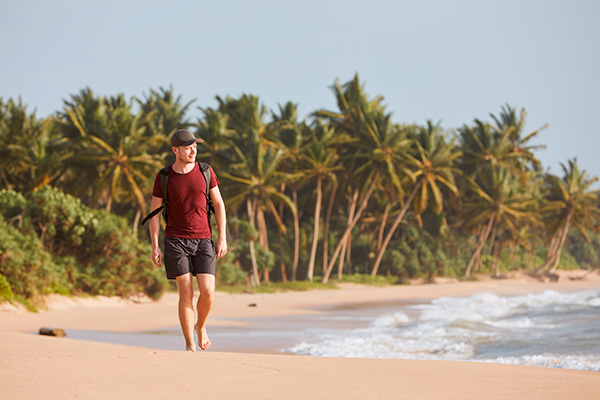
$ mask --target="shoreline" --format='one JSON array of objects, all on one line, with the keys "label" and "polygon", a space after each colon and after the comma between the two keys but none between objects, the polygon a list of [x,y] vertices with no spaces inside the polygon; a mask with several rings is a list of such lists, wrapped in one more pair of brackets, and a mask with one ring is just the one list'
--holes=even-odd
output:
[{"label": "shoreline", "polygon": [[[141,299],[128,301],[112,298],[49,298],[48,309],[37,313],[16,310],[0,312],[0,361],[4,367],[0,373],[0,396],[15,399],[39,397],[62,399],[74,397],[95,398],[160,398],[169,397],[190,398],[200,396],[223,399],[306,399],[445,398],[450,399],[509,398],[564,398],[593,399],[600,390],[600,372],[460,361],[446,361],[333,358],[267,353],[227,352],[217,350],[217,346],[206,352],[190,353],[66,338],[45,337],[34,334],[42,327],[126,333],[178,328],[176,293],[167,293],[157,302]],[[252,331],[252,321],[271,319],[283,323],[286,318],[302,320],[316,316],[326,317],[328,312],[366,309],[375,306],[422,303],[441,297],[465,297],[484,292],[505,296],[542,292],[547,290],[568,291],[600,288],[600,275],[596,271],[580,281],[568,279],[580,273],[576,271],[561,271],[559,282],[540,282],[525,276],[508,279],[378,287],[340,283],[339,289],[265,294],[233,294],[217,292],[215,305],[208,322],[208,332],[242,327]]]}]

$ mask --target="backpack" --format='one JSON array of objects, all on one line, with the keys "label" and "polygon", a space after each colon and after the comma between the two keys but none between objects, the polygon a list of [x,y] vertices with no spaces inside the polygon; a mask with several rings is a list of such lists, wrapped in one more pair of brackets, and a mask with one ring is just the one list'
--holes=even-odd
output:
[{"label": "backpack", "polygon": [[[141,225],[143,225],[150,219],[161,211],[166,223],[168,220],[167,208],[168,200],[168,192],[167,188],[169,176],[170,166],[167,166],[162,168],[159,173],[161,189],[163,194],[163,202],[161,206],[151,212],[142,220]],[[210,195],[210,188],[211,174],[209,164],[207,163],[197,161],[201,171],[205,179],[206,183],[207,213],[209,218],[210,218],[211,213],[214,213],[214,209]]]}]

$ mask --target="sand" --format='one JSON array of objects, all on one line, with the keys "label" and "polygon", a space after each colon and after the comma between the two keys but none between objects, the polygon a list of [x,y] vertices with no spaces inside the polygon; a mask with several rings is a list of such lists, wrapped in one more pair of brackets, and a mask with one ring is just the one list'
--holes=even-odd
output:
[{"label": "sand", "polygon": [[[259,354],[210,350],[205,352],[189,353],[36,335],[40,327],[72,329],[132,332],[178,326],[176,311],[177,294],[168,293],[156,303],[146,299],[129,301],[113,298],[69,298],[54,296],[48,297],[48,309],[38,313],[31,313],[17,308],[3,306],[0,312],[0,399],[66,399],[73,398],[96,399],[168,399],[172,398],[235,399],[470,399],[524,398],[529,399],[600,399],[600,373],[550,368],[467,362],[333,358],[312,357],[282,354]],[[331,307],[362,307],[376,304],[422,302],[444,296],[468,296],[483,292],[492,292],[501,295],[513,295],[553,290],[561,291],[600,288],[600,275],[595,273],[574,281],[568,277],[581,276],[581,272],[562,273],[560,281],[542,283],[526,277],[497,280],[486,279],[474,282],[452,282],[405,286],[379,287],[345,284],[338,289],[268,294],[230,294],[218,292],[207,330],[244,323],[253,318],[325,313]]]}]

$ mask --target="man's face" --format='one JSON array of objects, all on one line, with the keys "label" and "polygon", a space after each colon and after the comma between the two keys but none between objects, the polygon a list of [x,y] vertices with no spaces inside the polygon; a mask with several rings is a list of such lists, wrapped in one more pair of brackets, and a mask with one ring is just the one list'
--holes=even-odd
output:
[{"label": "man's face", "polygon": [[197,150],[197,144],[195,143],[188,146],[178,146],[172,148],[177,160],[187,163],[191,163],[195,162],[196,158]]}]

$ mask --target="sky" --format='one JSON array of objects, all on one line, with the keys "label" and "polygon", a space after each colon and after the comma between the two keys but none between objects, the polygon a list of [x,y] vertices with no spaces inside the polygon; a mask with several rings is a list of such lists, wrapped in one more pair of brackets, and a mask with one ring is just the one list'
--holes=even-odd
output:
[{"label": "sky", "polygon": [[305,0],[299,1],[105,0],[0,0],[0,98],[20,99],[41,118],[63,109],[63,102],[87,86],[98,96],[124,95],[145,98],[151,89],[172,88],[184,103],[195,100],[188,115],[194,120],[203,114],[196,107],[217,107],[216,96],[239,96],[244,93],[257,95],[270,111],[289,101],[297,104],[302,117],[318,109],[337,109],[331,86],[337,79],[344,84],[358,74],[368,96],[382,95],[394,122],[424,124],[431,119],[450,131],[476,120],[491,121],[490,114],[499,115],[504,104],[527,112],[525,134],[549,124],[532,143],[548,146],[535,152],[545,169],[562,177],[561,165],[576,157],[579,165],[591,176],[600,176],[600,163],[597,159],[600,146],[600,125],[596,120],[600,107],[600,0],[487,0],[361,1]]}]

